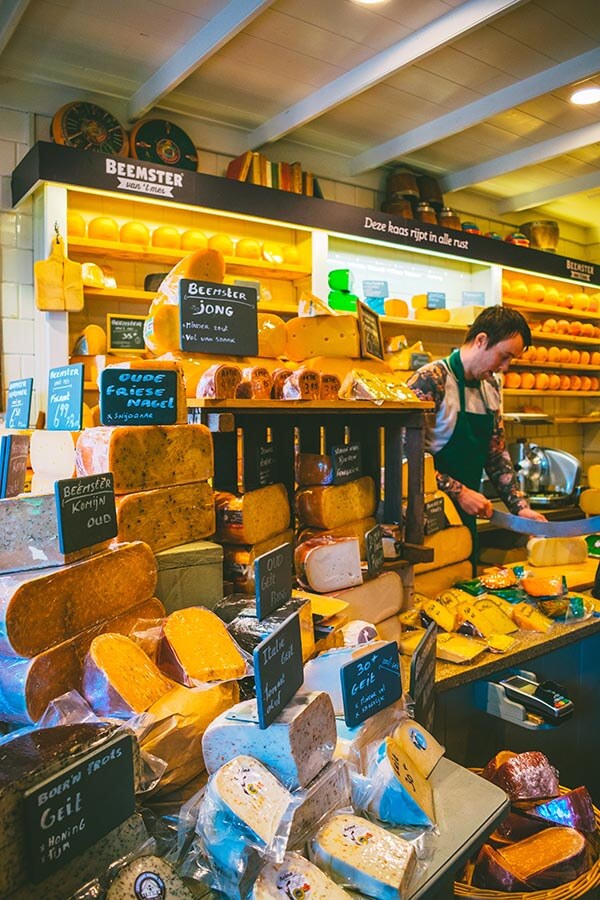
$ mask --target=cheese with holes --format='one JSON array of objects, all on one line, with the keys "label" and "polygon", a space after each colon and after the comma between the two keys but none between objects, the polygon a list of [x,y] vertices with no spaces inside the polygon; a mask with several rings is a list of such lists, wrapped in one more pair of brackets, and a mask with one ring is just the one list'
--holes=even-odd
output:
[{"label": "cheese with holes", "polygon": [[212,535],[215,529],[214,495],[211,486],[204,481],[187,484],[142,491],[117,497],[118,541],[141,540],[148,544],[155,553],[170,548],[202,539]]},{"label": "cheese with holes", "polygon": [[286,322],[287,339],[284,354],[292,360],[301,361],[313,357],[360,357],[360,341],[357,317],[349,315],[334,316],[328,315],[292,318]]},{"label": "cheese with holes", "polygon": [[375,517],[367,517],[341,525],[335,528],[326,530],[308,527],[302,529],[298,536],[299,541],[309,540],[316,537],[354,537],[358,539],[360,554],[362,560],[366,560],[366,545],[365,536],[377,523]]},{"label": "cheese with holes", "polygon": [[292,529],[288,529],[254,545],[223,544],[223,572],[225,580],[232,581],[236,589],[251,595],[255,590],[254,563],[256,558],[284,544],[293,543],[294,533]]},{"label": "cheese with holes", "polygon": [[582,492],[579,498],[579,507],[589,516],[595,516],[600,515],[600,489],[596,489],[590,488]]},{"label": "cheese with holes", "polygon": [[539,538],[533,537],[527,543],[527,560],[533,566],[558,566],[584,563],[588,555],[587,543],[583,537],[559,538]]},{"label": "cheese with holes", "polygon": [[376,507],[375,483],[371,477],[365,476],[341,485],[318,486],[299,489],[296,494],[296,508],[299,519],[304,524],[324,529],[331,529],[374,514]]},{"label": "cheese with holes", "polygon": [[153,359],[149,360],[143,359],[135,359],[137,360],[115,363],[106,367],[107,369],[148,370],[163,372],[174,372],[176,376],[176,424],[187,424],[188,418],[186,390],[186,386],[183,367],[178,362]]},{"label": "cheese with holes", "polygon": [[285,854],[283,861],[280,865],[267,863],[262,869],[252,888],[250,900],[283,900],[287,898],[304,897],[311,900],[350,900],[350,895],[329,878],[317,867],[298,853],[290,852]]},{"label": "cheese with holes", "polygon": [[254,545],[286,530],[290,523],[290,508],[286,488],[281,484],[274,484],[240,495],[224,492],[217,492],[215,496],[217,540],[228,543]]},{"label": "cheese with holes", "polygon": [[126,716],[147,711],[149,707],[169,691],[173,686],[172,682],[164,676],[140,646],[127,636],[110,633],[106,633],[94,638],[90,646],[83,665],[82,690],[86,699],[96,714],[100,716]]},{"label": "cheese with holes", "polygon": [[76,466],[78,475],[89,475],[109,471],[113,473],[115,493],[121,494],[206,480],[213,476],[213,449],[211,433],[203,424],[194,425],[102,427],[87,429],[79,436],[76,449]]},{"label": "cheese with holes", "polygon": [[359,542],[355,537],[317,537],[299,544],[294,551],[294,560],[297,578],[300,584],[319,593],[329,593],[359,585],[363,583]]},{"label": "cheese with holes", "polygon": [[319,830],[310,845],[310,855],[319,867],[336,880],[368,896],[382,900],[391,900],[405,896],[406,889],[416,865],[415,850],[411,843],[373,823],[353,814],[341,813],[330,818]]},{"label": "cheese with holes", "polygon": [[472,549],[472,536],[466,525],[456,525],[444,529],[432,535],[425,535],[423,542],[424,546],[432,548],[434,552],[433,560],[429,562],[423,562],[415,564],[415,574],[431,571],[469,559]]},{"label": "cheese with holes", "polygon": [[320,654],[306,663],[304,670],[304,682],[299,691],[304,694],[314,692],[324,691],[329,694],[336,716],[343,716],[344,712],[341,685],[341,670],[343,666],[358,659],[365,654],[385,646],[385,642],[381,641],[362,645],[335,648]]},{"label": "cheese with holes", "polygon": [[222,765],[240,755],[252,755],[270,769],[280,781],[291,789],[305,787],[316,778],[332,758],[336,742],[336,727],[332,703],[326,692],[296,695],[266,729],[259,729],[256,699],[244,701],[216,718],[206,729],[203,739],[203,752],[206,768],[211,773],[217,771]]},{"label": "cheese with holes", "polygon": [[394,740],[405,754],[414,764],[424,778],[428,778],[440,759],[444,756],[445,750],[425,728],[412,719],[404,718],[393,733]]},{"label": "cheese with holes", "polygon": [[149,547],[141,542],[119,545],[91,558],[59,568],[42,571],[33,577],[30,573],[17,573],[0,576],[0,655],[31,657],[153,596],[156,587],[157,573],[155,558]]},{"label": "cheese with holes", "polygon": [[83,661],[93,639],[104,632],[127,634],[142,620],[156,622],[165,615],[163,604],[158,599],[148,599],[109,619],[83,631],[79,634],[30,658],[0,658],[0,721],[29,724],[38,720],[51,700],[70,690],[81,690],[82,667]]},{"label": "cheese with holes", "polygon": [[433,793],[430,783],[421,773],[411,758],[407,756],[396,740],[388,737],[376,749],[365,776],[353,776],[353,805],[355,809],[364,810],[382,822],[394,827],[407,826],[428,828],[435,824],[435,817]]},{"label": "cheese with holes", "polygon": [[343,591],[335,592],[334,596],[348,603],[348,612],[350,619],[358,619],[367,621],[376,625],[388,618],[399,613],[403,603],[403,587],[401,577],[395,572],[385,572],[361,585]]},{"label": "cheese with holes", "polygon": [[241,677],[246,674],[246,662],[239,649],[229,634],[222,620],[211,611],[202,607],[190,607],[172,612],[164,622],[157,653],[157,660],[161,670],[180,683],[189,685],[195,681],[202,682],[218,681]]}]

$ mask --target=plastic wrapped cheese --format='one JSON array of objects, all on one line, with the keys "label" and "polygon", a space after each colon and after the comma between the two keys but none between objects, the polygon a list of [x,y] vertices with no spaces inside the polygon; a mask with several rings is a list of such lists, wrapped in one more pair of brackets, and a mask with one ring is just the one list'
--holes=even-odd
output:
[{"label": "plastic wrapped cheese", "polygon": [[424,778],[428,778],[435,767],[444,754],[444,749],[426,729],[413,720],[407,718],[402,720],[393,733],[394,740],[408,758],[412,761]]},{"label": "plastic wrapped cheese", "polygon": [[319,868],[297,853],[286,853],[281,865],[269,864],[264,866],[254,884],[250,896],[251,900],[284,900],[288,898],[305,897],[311,900],[349,900],[350,895],[325,875]]},{"label": "plastic wrapped cheese", "polygon": [[527,558],[530,565],[538,567],[543,566],[558,566],[583,563],[587,559],[588,549],[584,537],[560,538],[539,538],[533,537],[527,543]]},{"label": "plastic wrapped cheese", "polygon": [[328,763],[325,767],[310,783],[304,790],[296,792],[296,796],[299,800],[299,805],[294,811],[290,833],[289,847],[300,849],[304,846],[308,837],[316,831],[322,821],[337,811],[350,809],[351,805],[351,785],[350,774],[347,764],[339,758]]},{"label": "plastic wrapped cheese", "polygon": [[54,493],[54,482],[61,479],[70,478],[75,474],[75,437],[71,432],[57,431],[48,431],[40,429],[36,429],[31,432],[30,443],[30,462],[34,474],[32,488],[32,493]]},{"label": "plastic wrapped cheese", "polygon": [[333,477],[333,468],[331,456],[325,454],[307,453],[300,452],[296,455],[295,462],[295,478],[299,486],[327,485],[332,483]]},{"label": "plastic wrapped cheese", "polygon": [[106,893],[106,900],[139,900],[139,898],[160,898],[160,900],[193,900],[193,896],[179,876],[168,862],[156,855],[142,855],[128,861],[119,867],[117,874],[113,877]]},{"label": "plastic wrapped cheese", "polygon": [[290,521],[290,510],[287,492],[283,484],[273,484],[239,496],[225,492],[217,492],[215,496],[217,535],[217,540],[237,544],[256,544],[284,531],[288,528]]},{"label": "plastic wrapped cheese", "polygon": [[321,654],[307,663],[304,670],[304,682],[300,690],[303,694],[318,691],[328,691],[336,716],[342,716],[344,712],[341,685],[341,669],[345,664],[357,660],[363,655],[385,646],[385,642],[373,642],[368,644],[346,647],[335,648]]},{"label": "plastic wrapped cheese", "polygon": [[212,437],[208,428],[200,424],[191,425],[102,427],[87,429],[79,436],[76,449],[76,466],[78,475],[89,475],[109,471],[113,473],[115,494],[121,494],[205,480],[213,476],[213,454]]},{"label": "plastic wrapped cheese", "polygon": [[233,399],[236,395],[236,391],[242,380],[242,374],[239,366],[223,363],[218,363],[211,366],[202,373],[198,381],[194,396],[201,399]]},{"label": "plastic wrapped cheese", "polygon": [[[242,649],[250,655],[262,640],[268,637],[285,622],[290,615],[297,611],[299,620],[303,663],[315,654],[315,638],[311,608],[311,601],[304,598],[293,598],[269,614],[266,618],[259,620],[257,615],[255,602],[253,597],[245,597],[246,603],[235,618],[228,623],[227,630]],[[217,614],[221,611],[216,609]]]},{"label": "plastic wrapped cheese", "polygon": [[155,553],[170,548],[206,538],[215,532],[214,495],[211,486],[205,482],[195,482],[190,484],[159,488],[148,491],[142,491],[117,497],[117,507],[118,541],[141,540],[148,544]]},{"label": "plastic wrapped cheese", "polygon": [[297,545],[294,554],[296,573],[299,583],[309,589],[321,593],[328,593],[362,584],[363,580],[361,566],[360,548],[358,539],[350,537],[328,537],[313,538]]},{"label": "plastic wrapped cheese", "polygon": [[309,368],[301,367],[292,372],[290,376],[284,382],[281,396],[283,400],[297,400],[314,401],[319,399],[320,395],[320,378],[319,373]]},{"label": "plastic wrapped cheese", "polygon": [[260,760],[290,789],[307,786],[322,770],[332,758],[336,741],[336,728],[332,704],[327,693],[319,692],[306,695],[296,695],[268,728],[261,730],[258,725],[256,700],[244,701],[218,717],[207,728],[203,738],[203,751],[206,768],[211,773],[216,771],[225,763],[239,755],[251,755]]},{"label": "plastic wrapped cheese", "polygon": [[365,535],[369,531],[377,524],[374,517],[366,517],[350,522],[346,523],[335,528],[325,530],[312,527],[306,527],[301,530],[298,535],[298,541],[310,540],[315,537],[324,537],[328,536],[337,537],[353,537],[358,538],[361,560],[366,560],[366,548]]},{"label": "plastic wrapped cheese", "polygon": [[164,622],[157,653],[157,660],[161,669],[176,681],[187,685],[197,682],[219,681],[242,677],[246,674],[246,661],[221,620],[213,611],[200,607],[189,607],[171,613]]},{"label": "plastic wrapped cheese", "polygon": [[262,365],[248,366],[243,369],[241,382],[237,385],[235,393],[235,398],[242,399],[267,400],[271,398],[271,394],[273,385],[273,381],[268,369]]},{"label": "plastic wrapped cheese", "polygon": [[362,518],[372,516],[376,507],[375,486],[372,477],[364,476],[354,481],[340,485],[319,486],[300,489],[296,494],[296,508],[299,519],[304,524],[324,529],[331,529]]},{"label": "plastic wrapped cheese", "polygon": [[557,772],[551,765],[545,755],[539,751],[528,751],[518,754],[507,751],[502,751],[488,763],[481,775],[498,786],[507,793],[512,801],[527,800],[533,800],[557,796],[559,792]]}]

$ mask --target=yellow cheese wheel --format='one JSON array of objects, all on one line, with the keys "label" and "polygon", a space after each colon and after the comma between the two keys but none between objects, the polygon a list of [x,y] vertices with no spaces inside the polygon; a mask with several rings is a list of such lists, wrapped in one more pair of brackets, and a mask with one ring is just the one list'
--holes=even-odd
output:
[{"label": "yellow cheese wheel", "polygon": [[600,464],[594,464],[590,465],[587,471],[588,484],[591,489],[600,490]]},{"label": "yellow cheese wheel", "polygon": [[409,314],[408,305],[404,300],[395,298],[389,298],[384,301],[385,316],[407,318]]},{"label": "yellow cheese wheel", "polygon": [[237,242],[235,250],[236,256],[252,259],[260,259],[262,254],[262,245],[258,240],[249,238],[243,238]]},{"label": "yellow cheese wheel", "polygon": [[284,261],[282,244],[272,241],[264,241],[262,248],[262,253],[263,257],[266,261],[280,264]]},{"label": "yellow cheese wheel", "polygon": [[592,516],[600,515],[600,489],[589,488],[581,493],[579,500],[579,505],[581,508],[587,515]]},{"label": "yellow cheese wheel", "polygon": [[447,309],[427,309],[417,308],[415,311],[415,319],[421,321],[429,321],[441,323],[446,323],[450,321],[450,311]]},{"label": "yellow cheese wheel", "polygon": [[211,236],[208,240],[208,248],[219,252],[226,256],[232,256],[234,251],[233,241],[231,239],[228,235],[222,233],[218,233]]},{"label": "yellow cheese wheel", "polygon": [[101,355],[106,353],[107,345],[107,338],[106,333],[103,328],[94,324],[90,324],[84,329],[76,339],[73,351],[73,355],[91,356]]},{"label": "yellow cheese wheel", "polygon": [[119,235],[121,242],[126,243],[137,244],[143,246],[147,246],[150,242],[150,231],[144,223],[136,221],[131,221],[126,223],[121,227]]},{"label": "yellow cheese wheel", "polygon": [[300,264],[300,254],[298,248],[294,245],[290,244],[282,245],[282,252],[283,262],[288,264],[295,265]]},{"label": "yellow cheese wheel", "polygon": [[119,241],[119,228],[117,222],[113,219],[109,217],[96,217],[88,223],[87,233],[89,238],[94,240]]},{"label": "yellow cheese wheel", "polygon": [[73,237],[84,237],[86,230],[85,221],[82,215],[75,211],[69,210],[67,214],[67,235]]},{"label": "yellow cheese wheel", "polygon": [[258,327],[258,353],[259,357],[275,358],[283,355],[286,346],[287,334],[284,320],[280,316],[269,313],[258,313],[257,319]]},{"label": "yellow cheese wheel", "polygon": [[156,247],[172,249],[180,249],[181,244],[181,240],[178,230],[171,226],[160,226],[153,231],[152,236],[152,245]]},{"label": "yellow cheese wheel", "polygon": [[181,249],[187,251],[206,249],[208,246],[208,239],[205,233],[198,229],[187,229],[181,236]]},{"label": "yellow cheese wheel", "polygon": [[356,368],[361,368],[366,370],[375,374],[388,373],[392,371],[390,366],[385,362],[375,359],[359,359],[348,357],[341,357],[335,358],[328,356],[321,355],[308,358],[305,361],[306,367],[319,372],[321,375],[326,374],[332,374],[337,376],[341,383],[348,373]]}]

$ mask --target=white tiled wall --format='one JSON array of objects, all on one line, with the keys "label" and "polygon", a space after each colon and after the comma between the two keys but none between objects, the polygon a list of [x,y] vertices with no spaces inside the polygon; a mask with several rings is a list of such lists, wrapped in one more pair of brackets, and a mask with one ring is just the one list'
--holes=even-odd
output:
[{"label": "white tiled wall", "polygon": [[34,367],[33,288],[33,254],[31,201],[26,201],[16,213],[12,208],[10,190],[10,175],[30,146],[31,118],[29,113],[0,108],[0,302],[2,409],[5,408],[7,386],[10,380],[32,376]]}]

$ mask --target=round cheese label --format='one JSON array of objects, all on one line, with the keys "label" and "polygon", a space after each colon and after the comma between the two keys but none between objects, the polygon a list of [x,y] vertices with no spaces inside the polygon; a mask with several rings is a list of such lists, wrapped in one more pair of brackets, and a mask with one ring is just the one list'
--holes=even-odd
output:
[{"label": "round cheese label", "polygon": [[368,843],[373,837],[373,832],[368,829],[367,826],[353,822],[345,826],[343,830],[343,836],[352,843],[358,846],[363,846]]},{"label": "round cheese label", "polygon": [[166,889],[165,884],[161,877],[155,872],[146,871],[140,874],[136,879],[134,885],[134,892],[137,900],[165,900],[166,896]]}]

